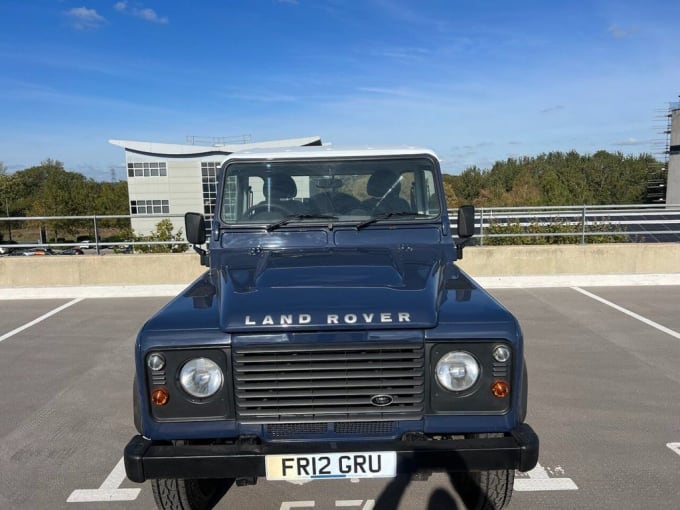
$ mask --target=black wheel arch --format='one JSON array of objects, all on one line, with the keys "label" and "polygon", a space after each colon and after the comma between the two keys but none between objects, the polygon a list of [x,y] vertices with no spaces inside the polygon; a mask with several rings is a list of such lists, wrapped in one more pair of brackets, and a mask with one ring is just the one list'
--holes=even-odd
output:
[{"label": "black wheel arch", "polygon": [[133,420],[135,428],[139,434],[142,434],[141,414],[141,410],[137,379],[136,375],[133,380]]},{"label": "black wheel arch", "polygon": [[526,362],[523,358],[522,368],[521,391],[519,406],[519,412],[520,422],[522,423],[526,420],[528,405],[528,371]]}]

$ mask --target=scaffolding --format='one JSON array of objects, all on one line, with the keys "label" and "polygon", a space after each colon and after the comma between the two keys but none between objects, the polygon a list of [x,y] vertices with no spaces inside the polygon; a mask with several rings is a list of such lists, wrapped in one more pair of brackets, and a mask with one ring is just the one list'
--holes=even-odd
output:
[{"label": "scaffolding", "polygon": [[665,204],[667,192],[669,159],[671,152],[672,112],[680,108],[680,102],[669,102],[667,107],[657,111],[656,120],[657,133],[664,137],[655,141],[653,145],[654,151],[653,155],[660,159],[660,163],[650,166],[646,193],[644,203]]}]

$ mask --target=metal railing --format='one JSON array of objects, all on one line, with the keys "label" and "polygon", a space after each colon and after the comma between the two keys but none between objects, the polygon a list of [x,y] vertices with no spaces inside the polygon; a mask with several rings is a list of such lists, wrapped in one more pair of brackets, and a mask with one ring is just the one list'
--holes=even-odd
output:
[{"label": "metal railing", "polygon": [[[563,243],[584,244],[590,242],[680,242],[680,205],[609,205],[585,206],[524,207],[480,207],[476,209],[476,235],[472,244],[484,245],[501,244],[551,244]],[[155,240],[141,236],[126,236],[135,220],[150,220],[154,224],[166,219],[176,219],[175,223],[183,226],[183,215],[166,215],[53,216],[29,217],[0,217],[0,230],[4,238],[0,245],[15,249],[44,247],[63,248],[87,246],[93,248],[97,254],[112,250],[143,251],[155,246],[175,247],[177,251],[187,250],[189,246],[185,240]],[[57,223],[70,239],[51,236],[46,239],[40,237],[41,226],[50,233]],[[454,229],[456,225],[456,210],[452,209],[449,213]],[[22,239],[15,244],[7,245],[8,240]],[[119,225],[125,221],[125,228]],[[88,241],[81,240],[87,235]]]},{"label": "metal railing", "polygon": [[[151,220],[155,222],[176,219],[183,225],[185,215],[177,214],[166,214],[162,215],[115,215],[67,216],[0,217],[0,230],[3,234],[3,241],[0,241],[0,246],[13,250],[36,248],[80,248],[93,249],[98,255],[107,250],[128,252],[134,251],[134,247],[148,248],[152,246],[181,247],[178,251],[183,251],[189,248],[189,243],[185,239],[154,240],[142,235],[124,235],[132,232],[131,224],[133,220]],[[74,236],[76,240],[50,236],[48,231],[58,222],[63,233],[70,238]],[[125,226],[117,225],[109,226],[105,224],[125,221]],[[17,232],[21,232],[20,237],[25,241],[16,241]],[[34,242],[24,239],[33,235]],[[108,235],[101,235],[108,228]],[[91,227],[86,227],[84,223],[90,223]],[[43,239],[43,233],[48,235]]]},{"label": "metal railing", "polygon": [[[476,218],[477,244],[514,244],[510,242],[498,242],[504,240],[518,239],[518,244],[546,244],[564,242],[584,244],[590,242],[673,242],[680,241],[680,205],[648,205],[597,205],[530,207],[480,207],[476,209]],[[455,221],[454,211],[450,211],[451,219]],[[565,238],[562,242],[555,238]]]}]

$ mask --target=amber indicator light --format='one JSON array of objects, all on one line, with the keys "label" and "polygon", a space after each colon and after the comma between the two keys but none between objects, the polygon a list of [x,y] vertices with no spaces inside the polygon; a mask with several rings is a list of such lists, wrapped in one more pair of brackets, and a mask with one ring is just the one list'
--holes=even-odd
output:
[{"label": "amber indicator light", "polygon": [[169,400],[169,395],[168,391],[164,388],[160,388],[153,391],[151,395],[151,400],[154,405],[158,406],[162,406],[166,404]]},{"label": "amber indicator light", "polygon": [[498,398],[503,398],[508,396],[510,389],[508,383],[502,380],[498,380],[493,383],[491,387],[492,394]]}]

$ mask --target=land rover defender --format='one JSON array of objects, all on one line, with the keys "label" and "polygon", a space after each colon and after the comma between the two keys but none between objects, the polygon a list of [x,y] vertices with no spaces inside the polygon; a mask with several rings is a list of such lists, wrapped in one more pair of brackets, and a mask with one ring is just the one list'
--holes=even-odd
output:
[{"label": "land rover defender", "polygon": [[255,484],[258,478],[280,481],[408,476],[426,478],[432,472],[447,472],[468,508],[501,510],[511,498],[515,470],[528,471],[538,463],[538,437],[525,421],[527,405],[527,376],[519,321],[455,264],[474,231],[474,208],[460,207],[453,232],[448,218],[438,157],[430,150],[419,148],[340,148],[323,146],[233,153],[221,166],[214,215],[209,222],[199,213],[186,214],[186,235],[208,270],[146,323],[138,334],[135,349],[136,371],[133,394],[134,420],[138,432],[124,449],[127,477],[134,482],[151,481],[156,502],[160,509],[209,509],[231,484]]}]

